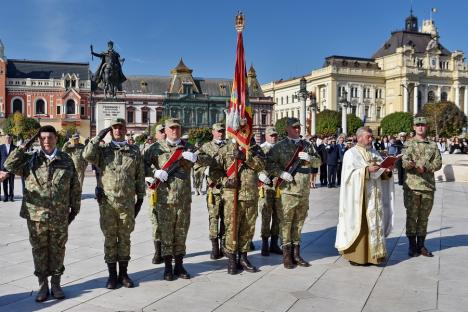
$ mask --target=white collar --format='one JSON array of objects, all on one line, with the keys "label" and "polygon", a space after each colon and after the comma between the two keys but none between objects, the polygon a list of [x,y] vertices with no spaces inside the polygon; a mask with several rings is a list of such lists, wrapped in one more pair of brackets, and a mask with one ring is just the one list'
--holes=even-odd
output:
[{"label": "white collar", "polygon": [[289,140],[296,144],[300,141],[301,141],[301,138],[294,139],[289,137],[288,138]]},{"label": "white collar", "polygon": [[170,145],[175,146],[179,145],[181,143],[181,139],[180,138],[175,141],[169,140],[171,139],[166,138],[166,142]]},{"label": "white collar", "polygon": [[261,147],[273,147],[275,144],[267,142],[266,140],[265,142],[261,144]]},{"label": "white collar", "polygon": [[41,150],[44,155],[49,161],[53,160],[56,157],[57,149],[56,147],[53,152],[49,155],[42,149]]},{"label": "white collar", "polygon": [[225,143],[225,141],[221,139],[222,140],[213,139],[213,142],[218,145]]},{"label": "white collar", "polygon": [[121,147],[127,145],[127,141],[123,140],[125,141],[118,141],[112,140],[112,143],[116,145]]}]

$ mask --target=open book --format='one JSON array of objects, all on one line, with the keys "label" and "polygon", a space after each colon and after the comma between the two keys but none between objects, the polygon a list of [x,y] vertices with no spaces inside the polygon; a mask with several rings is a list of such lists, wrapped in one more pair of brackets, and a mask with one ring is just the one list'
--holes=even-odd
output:
[{"label": "open book", "polygon": [[380,163],[380,167],[383,168],[387,168],[394,167],[396,161],[402,157],[402,154],[400,154],[396,156],[388,156]]}]

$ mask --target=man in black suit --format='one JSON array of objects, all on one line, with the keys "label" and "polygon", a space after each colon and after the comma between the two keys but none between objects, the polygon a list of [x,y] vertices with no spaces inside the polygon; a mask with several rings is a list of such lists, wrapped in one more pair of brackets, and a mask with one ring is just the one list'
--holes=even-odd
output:
[{"label": "man in black suit", "polygon": [[327,163],[328,183],[328,188],[336,187],[336,178],[338,162],[340,159],[340,152],[339,148],[336,144],[336,140],[335,138],[331,138],[330,140],[330,144],[326,146],[327,156],[326,165]]},{"label": "man in black suit", "polygon": [[322,142],[318,147],[318,153],[322,161],[322,163],[320,167],[320,182],[322,187],[327,185],[327,152],[326,147],[328,144],[327,138],[323,138]]},{"label": "man in black suit", "polygon": [[[4,167],[4,163],[8,156],[16,147],[12,142],[12,136],[6,134],[6,144],[0,145],[0,171],[6,172],[6,169]],[[3,188],[4,196],[3,201],[5,202],[9,200],[14,202],[14,181],[15,175],[11,173],[8,173],[8,177],[3,180]]]}]

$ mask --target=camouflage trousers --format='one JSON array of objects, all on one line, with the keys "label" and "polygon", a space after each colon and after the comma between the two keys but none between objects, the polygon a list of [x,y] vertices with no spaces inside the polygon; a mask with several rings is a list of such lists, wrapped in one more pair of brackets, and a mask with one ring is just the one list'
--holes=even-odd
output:
[{"label": "camouflage trousers", "polygon": [[32,251],[35,270],[34,274],[39,277],[45,277],[53,275],[62,275],[64,271],[64,265],[65,247],[68,237],[68,221],[66,217],[64,220],[57,220],[44,222],[27,220],[27,224],[29,232],[29,239],[32,247]]},{"label": "camouflage trousers", "polygon": [[196,191],[201,193],[203,184],[203,180],[205,167],[199,167],[201,168],[193,169],[193,186],[196,190]]},{"label": "camouflage trousers", "polygon": [[428,219],[433,206],[434,196],[434,192],[420,191],[415,191],[404,187],[404,205],[406,209],[406,236],[425,236],[427,233]]},{"label": "camouflage trousers", "polygon": [[[148,205],[149,209],[148,213],[150,218],[150,221],[152,225],[152,236],[154,241],[159,241],[160,239],[160,234],[158,228],[158,223],[156,211],[156,206],[152,205],[149,203]],[[148,195],[153,191],[147,191]]]},{"label": "camouflage trousers", "polygon": [[308,213],[309,206],[309,202],[307,197],[291,195],[289,194],[281,194],[281,198],[278,202],[278,216],[280,223],[280,234],[283,244],[283,245],[296,244],[300,244],[302,228]]},{"label": "camouflage trousers", "polygon": [[[242,252],[246,252],[250,251],[250,243],[253,238],[255,230],[255,226],[257,215],[257,200],[242,201],[238,201],[237,210],[237,228],[233,228],[232,219],[232,214],[234,206],[234,202],[233,197],[223,195],[224,213],[224,222],[226,231],[225,236],[225,250],[230,253]],[[236,235],[233,236],[233,230]],[[237,235],[237,244],[235,240]]]},{"label": "camouflage trousers", "polygon": [[105,252],[104,259],[106,263],[114,263],[118,261],[130,261],[130,250],[131,244],[130,237],[135,225],[134,210],[133,206],[123,208],[121,207],[116,207],[112,205],[104,199],[100,204],[100,226],[105,238],[104,245]]},{"label": "camouflage trousers", "polygon": [[258,209],[261,216],[261,236],[264,237],[276,236],[279,235],[279,223],[276,204],[275,194],[275,190],[264,190],[264,197],[260,197],[258,201]]},{"label": "camouflage trousers", "polygon": [[181,201],[176,204],[171,204],[160,202],[158,202],[156,212],[158,223],[158,227],[161,243],[162,256],[167,256],[186,255],[186,239],[190,223],[191,205],[190,201]]},{"label": "camouflage trousers", "polygon": [[207,204],[209,219],[209,238],[211,239],[222,238],[225,231],[223,213],[223,207],[221,194],[213,194],[209,187],[207,197]]}]

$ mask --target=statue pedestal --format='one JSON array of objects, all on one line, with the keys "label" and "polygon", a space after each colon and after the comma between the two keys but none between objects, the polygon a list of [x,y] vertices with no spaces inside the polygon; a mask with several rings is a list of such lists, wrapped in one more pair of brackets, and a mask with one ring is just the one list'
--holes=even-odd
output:
[{"label": "statue pedestal", "polygon": [[[110,120],[117,118],[121,118],[126,120],[125,107],[125,101],[119,100],[103,100],[96,103],[96,133],[105,128],[110,126]],[[107,135],[105,139],[106,142],[110,140],[110,135]]]}]

